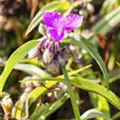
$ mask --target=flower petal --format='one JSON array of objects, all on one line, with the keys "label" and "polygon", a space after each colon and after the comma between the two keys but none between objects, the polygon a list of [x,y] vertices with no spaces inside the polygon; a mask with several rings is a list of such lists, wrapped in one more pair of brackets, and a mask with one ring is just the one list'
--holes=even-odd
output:
[{"label": "flower petal", "polygon": [[63,19],[63,16],[60,14],[56,12],[45,12],[43,16],[43,20],[44,24],[46,24],[48,27],[57,28],[61,27],[62,25],[60,20]]},{"label": "flower petal", "polygon": [[83,16],[82,16],[75,14],[71,14],[67,16],[64,21],[65,25],[64,28],[69,31],[70,30],[74,30],[80,27],[83,21]]},{"label": "flower petal", "polygon": [[59,29],[49,29],[49,33],[54,40],[56,41],[60,41],[66,38],[67,36],[67,34],[65,30],[61,28],[57,28]]}]

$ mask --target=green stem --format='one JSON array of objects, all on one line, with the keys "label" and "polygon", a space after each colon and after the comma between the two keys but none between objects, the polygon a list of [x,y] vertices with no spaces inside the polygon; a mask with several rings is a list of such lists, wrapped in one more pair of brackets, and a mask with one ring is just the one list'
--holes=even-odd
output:
[{"label": "green stem", "polygon": [[116,113],[112,118],[114,120],[118,119],[120,116],[120,112]]},{"label": "green stem", "polygon": [[62,66],[61,69],[62,67],[62,71],[64,75],[66,84],[68,88],[68,91],[70,96],[71,102],[73,109],[76,120],[81,120],[80,117],[80,115],[78,107],[76,103],[76,99],[74,93],[72,89],[71,82],[69,78],[68,74],[65,67]]}]

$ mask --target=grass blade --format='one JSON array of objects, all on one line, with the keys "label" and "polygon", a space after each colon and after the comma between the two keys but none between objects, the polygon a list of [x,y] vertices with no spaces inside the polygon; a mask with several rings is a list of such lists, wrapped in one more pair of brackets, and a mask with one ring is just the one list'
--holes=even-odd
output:
[{"label": "grass blade", "polygon": [[75,33],[71,34],[71,37],[75,40],[71,40],[71,44],[72,43],[87,50],[88,53],[95,59],[103,73],[105,81],[107,88],[109,88],[108,80],[109,76],[108,78],[108,73],[105,65],[103,61],[96,48],[91,42],[92,41],[90,41],[83,37],[78,35],[79,34],[73,34]]},{"label": "grass blade", "polygon": [[70,96],[71,102],[73,109],[76,120],[81,120],[80,117],[79,109],[76,103],[76,99],[74,93],[72,89],[71,82],[69,78],[68,74],[65,67],[61,66],[63,74],[64,74],[66,84],[68,88],[68,91]]},{"label": "grass blade", "polygon": [[5,83],[7,79],[7,78],[14,67],[14,66],[24,58],[32,48],[36,46],[39,42],[38,40],[33,40],[31,41],[26,43],[20,47],[12,54],[8,60],[2,73],[0,77],[0,93],[2,91]]}]

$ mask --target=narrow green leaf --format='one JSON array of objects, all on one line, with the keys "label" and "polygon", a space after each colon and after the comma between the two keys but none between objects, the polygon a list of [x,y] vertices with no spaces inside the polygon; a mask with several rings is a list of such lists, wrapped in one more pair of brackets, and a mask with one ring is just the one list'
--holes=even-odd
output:
[{"label": "narrow green leaf", "polygon": [[95,59],[103,73],[105,81],[107,87],[108,89],[109,83],[108,85],[108,80],[109,76],[108,78],[108,73],[105,65],[103,61],[96,48],[90,41],[83,37],[78,35],[78,34],[73,33],[72,35],[71,33],[71,36],[74,40],[69,41],[74,44],[87,50],[88,53]]},{"label": "narrow green leaf", "polygon": [[29,108],[31,104],[41,95],[48,90],[46,88],[48,88],[50,88],[58,82],[56,81],[50,81],[45,84],[46,87],[45,89],[45,87],[42,86],[38,87],[32,91],[29,95],[27,99]]},{"label": "narrow green leaf", "polygon": [[101,95],[105,98],[113,105],[120,110],[120,98],[117,97],[113,92],[109,90],[109,91],[104,87],[98,84],[97,84],[94,82],[93,81],[78,77],[79,78],[73,78],[72,80],[72,84],[75,85],[75,86],[85,90],[93,92]]},{"label": "narrow green leaf", "polygon": [[120,4],[119,0],[111,0],[113,1],[109,0],[105,0],[100,11],[101,14],[103,15],[108,13],[115,8],[117,8]]},{"label": "narrow green leaf", "polygon": [[107,116],[105,116],[107,115],[102,112],[96,109],[89,109],[91,110],[87,110],[84,114],[83,112],[83,115],[80,117],[84,120],[95,118],[103,118],[107,120],[113,120]]},{"label": "narrow green leaf", "polygon": [[104,34],[105,35],[117,25],[120,23],[120,7],[117,8],[113,10],[107,14],[102,18],[93,26],[91,30],[94,32],[94,35],[93,35],[90,37],[89,38],[90,41],[96,45],[98,44],[98,40],[99,41],[97,36],[96,35],[95,37],[95,33]]},{"label": "narrow green leaf", "polygon": [[[72,79],[71,83],[75,86],[82,89],[95,93],[96,93],[102,96],[108,100],[111,104],[120,110],[120,100],[113,92],[109,90],[109,91],[104,87],[90,80],[79,77],[70,77],[71,81]],[[28,99],[29,103],[28,106],[30,107],[31,104],[41,95],[45,92],[47,91],[47,89],[43,87],[39,87],[37,88],[30,93]],[[56,78],[52,80],[50,80],[46,78],[47,79],[42,81],[46,81],[48,82],[44,85],[48,88],[50,88],[58,82],[64,82],[64,78],[61,78],[60,80]]]},{"label": "narrow green leaf", "polygon": [[24,103],[23,101],[19,99],[16,103],[12,110],[12,118],[15,118],[19,120],[24,117],[28,116],[28,112],[30,111],[27,110],[28,108],[25,101]]},{"label": "narrow green leaf", "polygon": [[91,101],[94,107],[95,108],[96,108],[107,115],[108,116],[110,116],[110,109],[107,99],[106,99],[100,95],[93,93],[89,92],[91,93],[89,93]]},{"label": "narrow green leaf", "polygon": [[118,68],[119,69],[114,69],[116,70],[111,73],[113,74],[110,74],[109,84],[110,84],[120,79],[120,69]]},{"label": "narrow green leaf", "polygon": [[40,76],[48,76],[49,74],[43,70],[36,66],[31,64],[27,64],[19,63],[18,65],[17,63],[14,67],[14,69],[23,71],[31,75],[39,77]]},{"label": "narrow green leaf", "polygon": [[96,33],[106,34],[107,33],[115,26],[120,22],[120,7],[117,8],[108,14],[104,17],[98,22],[97,23],[92,29],[92,31],[94,31]]},{"label": "narrow green leaf", "polygon": [[[26,110],[27,111],[28,111],[28,109],[35,100],[45,92],[48,90],[44,87],[40,86],[41,87],[38,87],[32,91],[29,95],[27,99]],[[48,77],[44,78],[38,78],[39,81],[40,79],[44,81],[48,80],[48,81],[45,86],[48,88],[50,88],[57,83],[56,78],[56,77],[52,78],[54,77]],[[83,67],[71,72],[69,72],[69,75],[74,75],[82,71],[91,67],[91,65],[89,65],[84,67]],[[57,77],[57,80],[59,79],[61,82],[64,78],[64,77],[62,74],[61,77],[60,75],[58,79]],[[53,81],[49,81],[48,78],[51,80],[53,79]],[[28,81],[30,80],[25,81],[27,80],[24,81],[24,82],[26,81],[27,82]],[[25,112],[27,113],[29,112]]]},{"label": "narrow green leaf", "polygon": [[44,112],[37,120],[46,120],[48,116],[52,114],[53,113],[64,104],[69,97],[68,93],[65,93],[61,98],[48,107],[47,108]]},{"label": "narrow green leaf", "polygon": [[23,59],[33,47],[34,47],[40,42],[37,40],[33,40],[31,41],[26,43],[20,47],[12,54],[8,60],[2,73],[0,77],[0,91],[2,91],[7,78],[15,65]]},{"label": "narrow green leaf", "polygon": [[41,86],[36,88],[28,95],[25,105],[25,116],[28,117],[29,115],[28,108],[29,110],[29,108],[35,100],[48,90],[49,89],[45,89],[48,88],[50,88],[58,82],[56,81],[50,81],[46,83],[46,85],[45,83],[46,88],[45,87]]},{"label": "narrow green leaf", "polygon": [[[49,77],[48,79],[48,76],[43,77],[45,76],[41,77],[40,77],[32,79],[28,78],[30,79],[24,79],[19,82],[23,82],[34,81],[45,81],[46,79],[49,80],[53,80],[57,78],[55,77]],[[69,76],[75,75],[82,71],[83,71],[91,67],[93,65],[88,65],[83,67],[82,67],[76,70],[69,72],[68,73]],[[61,81],[64,77],[65,76],[61,75],[57,77],[58,78],[56,79]]]},{"label": "narrow green leaf", "polygon": [[36,15],[33,19],[28,28],[26,32],[26,35],[30,33],[39,23],[40,25],[41,20],[42,22],[43,17],[42,16],[44,12],[49,11],[53,11],[61,9],[62,10],[67,10],[70,6],[70,2],[66,1],[54,1],[50,3],[43,7]]},{"label": "narrow green leaf", "polygon": [[70,80],[67,72],[65,67],[63,66],[61,66],[63,74],[64,74],[65,80],[68,90],[70,97],[71,102],[73,109],[75,117],[76,120],[81,120],[81,119],[78,106],[77,107],[76,99],[74,93],[72,89],[71,80]]},{"label": "narrow green leaf", "polygon": [[117,62],[117,64],[120,68],[120,63]]},{"label": "narrow green leaf", "polygon": [[12,111],[12,117],[17,119],[21,119],[22,113],[22,101],[19,100],[19,102],[18,100],[14,107]]},{"label": "narrow green leaf", "polygon": [[97,101],[98,107],[97,108],[102,112],[108,116],[110,117],[110,108],[108,103],[106,99],[103,97],[99,95],[98,96],[98,100]]},{"label": "narrow green leaf", "polygon": [[118,120],[116,119],[120,118],[120,112],[116,113],[112,118],[114,120]]}]

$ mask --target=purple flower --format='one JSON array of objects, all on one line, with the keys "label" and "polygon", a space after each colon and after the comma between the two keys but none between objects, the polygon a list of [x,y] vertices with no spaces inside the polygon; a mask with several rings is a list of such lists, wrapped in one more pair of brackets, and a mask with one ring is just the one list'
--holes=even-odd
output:
[{"label": "purple flower", "polygon": [[49,28],[48,32],[52,38],[56,41],[60,41],[66,38],[67,37],[67,33],[80,27],[83,21],[83,16],[82,16],[75,14],[71,14],[67,16],[64,16],[59,13],[55,12],[45,12],[43,18],[44,25],[45,23]]}]

